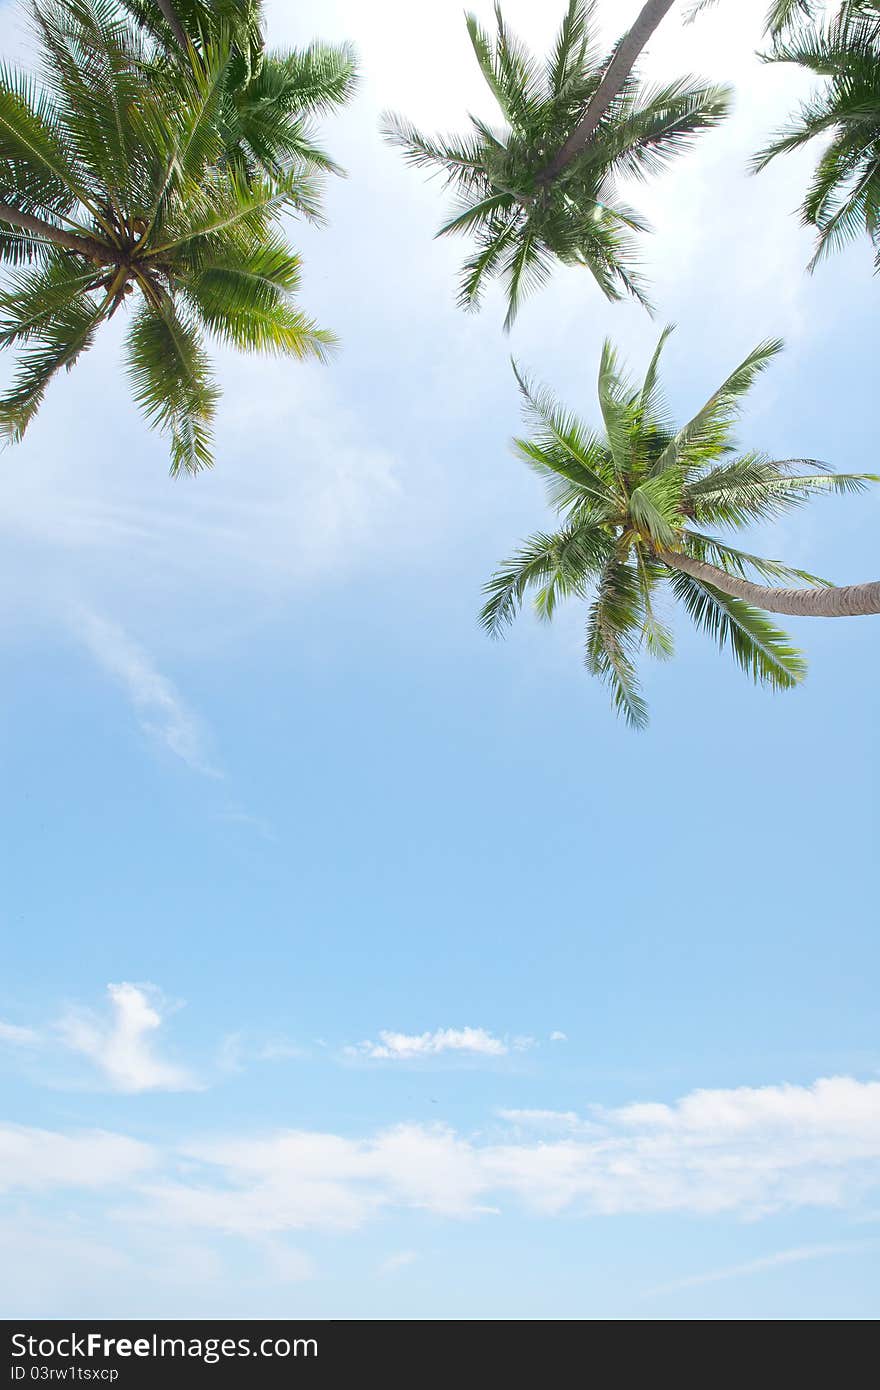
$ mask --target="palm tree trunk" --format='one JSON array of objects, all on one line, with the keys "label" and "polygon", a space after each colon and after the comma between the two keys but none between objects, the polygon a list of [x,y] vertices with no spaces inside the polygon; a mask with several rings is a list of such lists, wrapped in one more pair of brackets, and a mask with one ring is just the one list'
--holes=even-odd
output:
[{"label": "palm tree trunk", "polygon": [[791,589],[767,587],[730,574],[713,565],[680,553],[660,551],[657,558],[669,567],[682,572],[733,597],[739,598],[765,611],[799,616],[820,617],[856,616],[880,613],[880,581],[839,587]]},{"label": "palm tree trunk", "polygon": [[39,218],[13,208],[0,201],[0,222],[19,227],[42,238],[79,253],[91,259],[100,258],[101,263],[112,263],[113,257],[111,251],[92,239],[67,232]]},{"label": "palm tree trunk", "polygon": [[157,6],[170,27],[179,46],[186,52],[188,42],[186,34],[172,5],[169,0],[156,0]]},{"label": "palm tree trunk", "polygon": [[675,0],[647,0],[635,22],[618,46],[584,115],[566,142],[539,176],[539,184],[549,185],[589,142],[605,112],[624,84],[645,44],[673,4]]}]

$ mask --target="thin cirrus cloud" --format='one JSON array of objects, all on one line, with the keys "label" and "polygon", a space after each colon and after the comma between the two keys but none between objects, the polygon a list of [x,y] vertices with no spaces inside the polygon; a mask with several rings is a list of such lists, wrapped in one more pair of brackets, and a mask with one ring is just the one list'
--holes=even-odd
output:
[{"label": "thin cirrus cloud", "polygon": [[[857,1209],[880,1185],[880,1082],[841,1076],[821,1079],[810,1086],[785,1085],[692,1092],[676,1102],[591,1109],[590,1129],[524,1138],[517,1126],[499,1140],[459,1134],[448,1126],[404,1123],[362,1137],[298,1130],[145,1146],[122,1135],[64,1135],[0,1126],[0,1185],[8,1189],[34,1187],[114,1187],[114,1219],[149,1228],[234,1235],[263,1245],[296,1230],[347,1232],[396,1210],[420,1210],[436,1217],[492,1219],[499,1211],[519,1208],[539,1217],[580,1217],[677,1212],[705,1218],[723,1213],[752,1220],[796,1208]],[[702,1282],[731,1277],[832,1251],[804,1248],[694,1278]]]},{"label": "thin cirrus cloud", "polygon": [[367,1040],[354,1047],[346,1049],[349,1055],[357,1055],[379,1060],[409,1061],[449,1053],[494,1057],[506,1056],[511,1050],[522,1051],[532,1045],[533,1039],[525,1037],[518,1037],[509,1042],[495,1036],[484,1028],[467,1026],[460,1028],[445,1028],[419,1034],[408,1034],[386,1030],[379,1031],[379,1042]]},{"label": "thin cirrus cloud", "polygon": [[72,1009],[56,1024],[56,1033],[67,1049],[89,1060],[111,1089],[122,1092],[135,1093],[154,1090],[178,1091],[196,1089],[199,1084],[188,1070],[164,1059],[157,1052],[153,1037],[162,1025],[166,1010],[159,992],[153,987],[122,982],[108,985],[109,1016],[101,1016],[92,1010]]},{"label": "thin cirrus cloud", "polygon": [[384,1276],[388,1276],[416,1262],[419,1258],[417,1252],[410,1250],[403,1250],[391,1254],[380,1262],[377,1268],[377,1274]]},{"label": "thin cirrus cloud", "polygon": [[14,1047],[29,1047],[37,1045],[40,1041],[39,1034],[33,1029],[13,1024],[0,1020],[0,1044],[5,1044]]},{"label": "thin cirrus cloud", "polygon": [[249,1063],[276,1063],[305,1060],[311,1055],[309,1050],[283,1037],[274,1037],[267,1039],[256,1039],[241,1031],[226,1034],[221,1043],[218,1052],[218,1067],[221,1072],[230,1075],[242,1074]]},{"label": "thin cirrus cloud", "polygon": [[650,1290],[650,1294],[657,1296],[682,1290],[754,1275],[783,1266],[807,1262],[874,1249],[880,1242],[873,1240],[854,1240],[805,1246],[779,1251],[763,1257],[669,1282]]},{"label": "thin cirrus cloud", "polygon": [[222,775],[212,764],[206,751],[206,738],[201,723],[171,681],[157,669],[150,657],[121,627],[86,609],[77,609],[70,616],[71,629],[100,667],[120,685],[127,697],[143,732],[196,772],[215,778]]}]

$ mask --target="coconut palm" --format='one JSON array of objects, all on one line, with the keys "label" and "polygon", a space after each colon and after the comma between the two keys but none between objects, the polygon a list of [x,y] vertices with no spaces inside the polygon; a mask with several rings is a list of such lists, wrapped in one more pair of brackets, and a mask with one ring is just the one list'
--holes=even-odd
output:
[{"label": "coconut palm", "polygon": [[[765,22],[765,32],[774,37],[779,36],[804,23],[815,20],[828,12],[827,0],[772,0]],[[873,0],[838,0],[837,7],[831,6],[831,15],[841,16],[845,10],[851,13],[872,8]]]},{"label": "coconut palm", "polygon": [[646,230],[645,221],[618,196],[617,181],[624,176],[643,178],[658,171],[725,115],[729,102],[729,89],[682,78],[661,85],[643,86],[632,71],[638,52],[672,2],[647,4],[633,28],[607,57],[599,50],[594,0],[571,0],[551,54],[542,63],[509,31],[497,3],[495,42],[469,14],[466,25],[479,67],[507,124],[499,131],[472,115],[470,133],[460,138],[430,139],[401,117],[387,114],[383,126],[387,139],[403,149],[409,164],[438,173],[458,192],[458,207],[437,235],[466,234],[475,238],[476,250],[463,266],[458,302],[465,308],[477,307],[488,279],[499,276],[506,284],[509,329],[525,292],[546,281],[555,262],[587,267],[608,299],[619,299],[628,293],[643,301],[645,293],[637,265],[635,234]]},{"label": "coconut palm", "polygon": [[875,266],[880,271],[880,3],[844,4],[834,20],[820,27],[803,27],[790,38],[777,40],[767,61],[797,63],[826,81],[801,107],[798,115],[755,157],[754,166],[759,171],[780,154],[800,148],[818,137],[831,137],[821,156],[800,209],[802,222],[817,229],[816,249],[810,264],[811,270],[825,254],[866,231],[876,250]]},{"label": "coconut palm", "polygon": [[[824,7],[825,0],[772,0],[766,13],[764,25],[764,33],[774,37],[783,33],[798,22],[813,19],[819,10]],[[693,0],[684,15],[685,23],[690,23],[705,11],[716,8],[723,0]]]},{"label": "coconut palm", "polygon": [[260,174],[274,177],[293,164],[322,171],[343,172],[316,142],[313,121],[349,101],[356,84],[356,61],[351,45],[314,42],[302,49],[266,50],[263,29],[263,0],[175,0],[173,7],[165,0],[122,0],[125,9],[153,38],[167,61],[186,62],[190,45],[199,46],[218,32],[229,33],[231,44],[225,99],[218,116],[228,161],[233,161],[244,177],[253,178]]},{"label": "coconut palm", "polygon": [[[670,328],[662,334],[642,385],[631,385],[611,344],[605,341],[597,383],[604,433],[596,434],[515,369],[533,435],[515,440],[516,453],[548,483],[550,499],[561,519],[557,530],[532,535],[489,581],[480,621],[492,636],[502,634],[518,612],[527,592],[534,589],[537,614],[550,620],[560,600],[573,596],[588,602],[586,668],[610,686],[616,708],[632,726],[646,723],[647,709],[638,687],[636,657],[642,649],[662,659],[672,655],[673,638],[662,618],[661,589],[667,587],[697,625],[715,638],[755,680],[780,690],[796,685],[806,672],[803,658],[762,609],[830,616],[880,611],[880,583],[837,590],[813,574],[736,549],[717,529],[738,529],[776,516],[822,492],[854,492],[880,477],[835,473],[809,459],[771,459],[760,452],[736,453],[732,434],[741,403],[755,379],[781,348],[779,340],[762,343],[738,366],[687,424],[677,430],[663,407],[658,365]],[[765,579],[802,581],[809,588],[775,589],[748,579],[750,572]]]},{"label": "coconut palm", "polygon": [[301,313],[291,298],[299,279],[299,259],[279,232],[278,218],[286,208],[317,217],[316,188],[299,169],[247,181],[223,162],[224,145],[218,126],[230,59],[229,37],[207,43],[170,77],[157,68],[152,44],[112,0],[38,0],[33,11],[41,53],[40,79],[6,68],[0,76],[0,255],[9,270],[0,294],[0,345],[21,348],[13,384],[0,399],[0,432],[18,442],[36,413],[52,378],[92,345],[98,328],[124,305],[133,311],[124,350],[134,396],[149,423],[169,436],[173,471],[197,469],[211,462],[210,428],[218,394],[203,340],[206,333],[241,350],[323,358],[332,338]]}]

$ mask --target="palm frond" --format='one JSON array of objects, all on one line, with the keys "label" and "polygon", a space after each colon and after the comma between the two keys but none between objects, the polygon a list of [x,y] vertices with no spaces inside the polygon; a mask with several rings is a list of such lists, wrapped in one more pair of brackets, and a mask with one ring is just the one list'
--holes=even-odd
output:
[{"label": "palm frond", "polygon": [[560,595],[581,592],[590,575],[596,571],[608,556],[608,539],[596,528],[573,526],[552,534],[537,533],[524,542],[511,559],[503,563],[484,587],[486,600],[480,614],[480,623],[491,636],[499,637],[514,620],[529,588],[541,589],[544,595],[538,606],[543,615],[550,618]]},{"label": "palm frond", "polygon": [[683,505],[697,520],[740,526],[753,522],[771,519],[801,505],[821,493],[859,493],[879,478],[870,474],[839,474],[826,469],[803,476],[793,475],[790,468],[806,462],[802,460],[776,461],[759,454],[751,453],[730,460],[686,482],[683,491]]},{"label": "palm frond", "polygon": [[782,349],[782,339],[771,339],[760,343],[725,380],[690,421],[674,436],[653,465],[652,473],[660,473],[675,463],[686,464],[694,447],[705,455],[729,445],[729,432],[742,406],[743,399],[757,378]]},{"label": "palm frond", "polygon": [[566,411],[547,388],[537,386],[513,363],[513,369],[523,402],[526,416],[536,424],[536,434],[533,441],[516,441],[516,446],[528,460],[542,464],[570,480],[597,503],[607,505],[613,501],[613,494],[606,474],[610,457],[609,452],[592,433],[587,430],[573,413]]},{"label": "palm frond", "polygon": [[163,299],[158,306],[144,304],[133,320],[126,344],[127,365],[136,402],[151,425],[170,436],[172,475],[182,471],[193,473],[212,465],[211,430],[218,392],[211,378],[209,364],[194,325],[182,319],[170,299]]},{"label": "palm frond", "polygon": [[184,282],[187,298],[204,325],[222,340],[241,350],[303,358],[309,355],[324,361],[335,340],[333,335],[321,329],[288,301],[288,290],[296,285],[297,278],[287,262],[282,275],[273,275],[273,258],[260,249],[249,259],[244,257],[239,264],[204,263],[196,274]]},{"label": "palm frond", "polygon": [[595,160],[613,166],[617,175],[643,179],[660,173],[674,158],[688,150],[699,135],[718,126],[729,114],[732,101],[732,90],[729,86],[696,83],[691,78],[683,78],[672,83],[640,92],[639,106],[617,117],[601,141],[587,148],[573,168],[574,175]]},{"label": "palm frond", "polygon": [[31,76],[16,71],[5,64],[0,64],[0,167],[3,175],[4,197],[8,198],[13,189],[15,205],[27,211],[39,211],[62,215],[71,212],[79,201],[88,201],[89,195],[79,169],[65,145],[64,132],[53,103]]},{"label": "palm frond", "polygon": [[588,670],[610,687],[614,706],[632,728],[644,728],[648,721],[647,705],[640,692],[635,667],[635,658],[645,623],[644,605],[637,572],[631,567],[613,558],[605,566],[599,580],[596,597],[589,611],[586,636],[585,661]]},{"label": "palm frond", "polygon": [[564,96],[570,83],[579,79],[584,70],[595,66],[599,55],[591,51],[593,46],[596,9],[595,0],[569,0],[567,10],[546,66],[546,81],[549,92],[556,98]]},{"label": "palm frond", "polygon": [[629,510],[631,519],[637,528],[648,535],[659,548],[664,549],[674,546],[681,527],[682,476],[677,468],[668,468],[661,473],[647,477],[631,490],[629,497]]},{"label": "palm frond", "polygon": [[20,442],[28,426],[39,409],[50,381],[63,368],[70,369],[81,353],[91,345],[96,328],[106,309],[107,299],[96,305],[86,293],[69,299],[66,304],[57,304],[52,315],[28,336],[9,390],[0,397],[0,433],[13,443]]},{"label": "palm frond", "polygon": [[542,85],[539,65],[523,44],[505,25],[500,5],[495,3],[496,37],[494,44],[472,13],[466,14],[466,27],[478,65],[506,120],[514,127],[525,127],[541,99]]},{"label": "palm frond", "polygon": [[643,418],[657,412],[658,403],[659,365],[666,343],[671,335],[675,330],[676,325],[670,322],[662,330],[644,378],[640,394],[639,405]]},{"label": "palm frond", "polygon": [[447,138],[441,142],[427,137],[405,118],[387,111],[381,118],[380,130],[387,142],[402,149],[406,161],[411,167],[429,170],[431,174],[443,174],[446,183],[456,182],[467,188],[475,186],[487,187],[482,143],[476,140]]},{"label": "palm frond", "polygon": [[502,268],[507,288],[507,313],[503,324],[505,332],[509,332],[517,315],[525,294],[546,283],[552,273],[552,259],[541,239],[526,227],[522,233],[516,245],[510,248]]},{"label": "palm frond", "polygon": [[305,48],[268,54],[248,91],[250,100],[257,101],[272,97],[278,103],[282,102],[289,112],[299,114],[324,115],[347,103],[356,92],[358,81],[357,55],[351,43],[331,44],[315,40]]},{"label": "palm frond", "polygon": [[605,339],[601,353],[598,380],[598,396],[610,451],[618,476],[623,477],[628,473],[632,456],[632,427],[634,422],[632,385],[623,374],[617,352],[610,340]]},{"label": "palm frond", "polygon": [[95,284],[99,274],[94,267],[83,268],[53,246],[40,268],[10,274],[0,294],[0,347],[8,347],[16,342],[38,337],[49,328],[56,315],[63,315]]},{"label": "palm frond", "polygon": [[806,674],[806,663],[802,655],[791,643],[790,639],[769,620],[766,614],[739,599],[725,594],[715,588],[679,571],[672,571],[669,577],[671,586],[696,626],[710,635],[722,649],[728,646],[737,663],[754,681],[778,690],[789,689],[800,683]]},{"label": "palm frond", "polygon": [[815,587],[832,587],[831,582],[805,570],[752,554],[736,548],[718,538],[699,533],[687,528],[683,531],[688,553],[696,559],[714,564],[730,573],[746,578],[751,578],[750,570],[763,579],[803,582]]}]

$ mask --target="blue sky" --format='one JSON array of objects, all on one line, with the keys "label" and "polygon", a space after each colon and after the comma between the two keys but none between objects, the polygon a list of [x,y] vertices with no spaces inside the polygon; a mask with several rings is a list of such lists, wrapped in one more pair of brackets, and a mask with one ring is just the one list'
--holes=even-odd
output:
[{"label": "blue sky", "polygon": [[[672,406],[685,417],[760,338],[781,333],[789,346],[755,391],[740,434],[747,445],[876,471],[871,248],[860,243],[807,278],[810,238],[793,216],[810,157],[747,178],[745,160],[806,89],[800,76],[755,62],[763,2],[721,7],[685,31],[671,18],[650,48],[649,73],[695,71],[736,83],[736,115],[669,174],[634,195],[658,228],[646,249],[659,317],[606,303],[584,275],[560,271],[504,340],[497,294],[473,317],[453,306],[460,245],[431,240],[445,201],[378,139],[378,111],[399,108],[428,129],[456,129],[468,108],[487,111],[456,2],[268,5],[272,41],[351,37],[364,73],[358,99],[324,134],[350,176],[327,189],[328,229],[291,227],[305,258],[302,303],[344,343],[329,368],[224,357],[217,468],[193,480],[169,480],[162,442],[146,432],[128,398],[115,327],[52,393],[23,446],[4,454],[0,476],[0,729],[4,962],[0,993],[2,1307],[7,1316],[280,1316],[568,1318],[835,1318],[876,1316],[880,1207],[880,1083],[876,1015],[876,622],[787,623],[811,660],[807,684],[785,697],[758,691],[699,635],[678,624],[676,661],[645,670],[653,723],[643,736],[626,731],[581,668],[577,604],[546,629],[526,614],[503,645],[485,640],[475,622],[480,586],[497,560],[548,518],[540,488],[508,451],[520,423],[510,352],[592,422],[600,341],[608,333],[641,369],[663,322],[676,321],[665,377]],[[756,548],[848,583],[876,577],[878,497],[828,500],[754,536]],[[509,19],[537,47],[545,46],[559,16],[510,0]],[[22,49],[17,10],[0,5],[3,50]],[[637,5],[603,6],[622,29]]]}]

